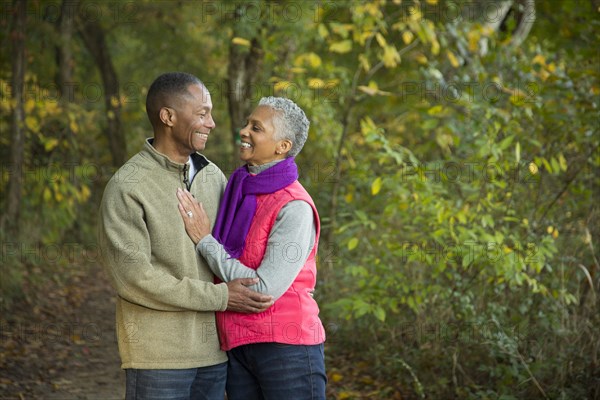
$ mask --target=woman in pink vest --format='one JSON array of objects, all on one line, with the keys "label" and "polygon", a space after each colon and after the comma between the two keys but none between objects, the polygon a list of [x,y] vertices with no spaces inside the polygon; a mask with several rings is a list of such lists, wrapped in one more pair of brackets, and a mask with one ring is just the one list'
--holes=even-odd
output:
[{"label": "woman in pink vest", "polygon": [[256,278],[257,284],[252,289],[273,296],[275,303],[267,310],[256,315],[224,311],[216,314],[222,349],[227,351],[229,356],[227,390],[228,400],[274,399],[325,399],[326,379],[323,344],[325,337],[323,326],[318,316],[319,310],[313,296],[316,280],[316,257],[320,228],[318,212],[311,197],[298,181],[298,169],[294,158],[301,150],[308,136],[309,122],[304,113],[293,101],[284,98],[269,97],[261,99],[258,106],[248,118],[246,125],[241,131],[240,158],[247,164],[233,172],[226,188],[212,234],[209,221],[201,205],[186,191],[178,190],[179,208],[188,234],[217,277],[226,282],[240,277]]}]

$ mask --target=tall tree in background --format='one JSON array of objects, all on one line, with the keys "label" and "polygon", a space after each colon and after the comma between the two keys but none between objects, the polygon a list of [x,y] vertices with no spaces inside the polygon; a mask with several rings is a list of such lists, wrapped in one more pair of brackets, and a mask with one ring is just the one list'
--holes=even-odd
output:
[{"label": "tall tree in background", "polygon": [[[236,148],[240,130],[244,120],[251,111],[251,106],[250,101],[252,97],[252,91],[258,75],[263,56],[263,52],[257,37],[258,31],[251,32],[247,24],[241,24],[236,22],[243,17],[247,7],[242,4],[236,6],[233,16],[233,32],[232,39],[229,45],[229,61],[227,73],[227,79],[228,93],[227,91],[229,113],[231,124],[231,131],[234,149]],[[234,151],[233,162],[234,164],[238,162],[237,152]],[[253,37],[249,41],[247,37]]]},{"label": "tall tree in background", "polygon": [[105,134],[108,139],[111,153],[113,166],[117,167],[122,165],[126,160],[127,155],[125,138],[121,128],[121,104],[119,96],[119,82],[106,41],[104,29],[97,20],[88,19],[84,21],[80,21],[79,31],[87,48],[92,55],[99,69],[102,78],[104,90],[104,98],[107,116],[107,124],[105,128]]},{"label": "tall tree in background", "polygon": [[69,101],[73,98],[70,96],[66,97],[71,86],[73,78],[74,61],[73,46],[72,44],[73,40],[75,17],[79,4],[79,0],[63,0],[61,7],[61,15],[58,20],[59,42],[57,48],[57,57],[58,71],[57,82],[62,94],[61,98]]},{"label": "tall tree in background", "polygon": [[12,173],[10,177],[8,188],[7,209],[1,220],[2,228],[13,234],[18,234],[19,226],[20,207],[22,195],[23,178],[22,167],[24,160],[24,119],[23,94],[25,71],[26,4],[26,0],[14,0],[14,9],[13,28],[11,34],[12,44],[12,96],[14,107],[11,124],[11,159]]}]

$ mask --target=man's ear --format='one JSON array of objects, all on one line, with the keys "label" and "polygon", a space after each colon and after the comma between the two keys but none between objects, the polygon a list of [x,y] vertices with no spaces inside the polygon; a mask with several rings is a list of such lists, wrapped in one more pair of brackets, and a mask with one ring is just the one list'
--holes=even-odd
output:
[{"label": "man's ear", "polygon": [[287,139],[280,141],[277,147],[277,151],[281,154],[286,154],[292,149],[293,145],[291,141]]},{"label": "man's ear", "polygon": [[159,112],[159,116],[161,121],[167,126],[171,127],[174,125],[175,119],[176,119],[174,110],[170,108],[166,107],[162,107]]}]

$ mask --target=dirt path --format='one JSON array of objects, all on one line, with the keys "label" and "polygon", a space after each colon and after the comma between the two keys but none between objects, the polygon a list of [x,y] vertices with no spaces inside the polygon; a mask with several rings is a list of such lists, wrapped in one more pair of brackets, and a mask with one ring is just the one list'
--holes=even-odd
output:
[{"label": "dirt path", "polygon": [[8,311],[3,310],[0,320],[0,399],[51,399],[62,400],[81,399],[108,400],[124,398],[124,373],[121,369],[114,332],[114,298],[111,288],[99,267],[91,265],[68,282],[49,282],[42,292],[26,295],[27,299],[16,304]]},{"label": "dirt path", "polygon": [[[31,399],[56,400],[124,400],[124,373],[121,369],[114,329],[114,293],[99,266],[78,267],[68,266],[76,269],[69,282],[59,282],[56,277],[49,277],[42,290],[25,289],[25,299],[0,313],[0,400]],[[399,388],[395,382],[383,387],[373,375],[369,364],[354,361],[351,350],[348,354],[340,349],[334,330],[329,329],[326,347],[328,376],[327,399],[350,400],[369,398],[404,399]],[[27,273],[40,277],[43,272],[34,270]]]}]

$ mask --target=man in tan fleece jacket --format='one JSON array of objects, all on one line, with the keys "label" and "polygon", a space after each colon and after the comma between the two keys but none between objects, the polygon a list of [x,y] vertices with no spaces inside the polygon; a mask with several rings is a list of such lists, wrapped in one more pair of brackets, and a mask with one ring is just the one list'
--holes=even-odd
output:
[{"label": "man in tan fleece jacket", "polygon": [[117,292],[116,317],[118,346],[126,376],[126,399],[223,399],[226,376],[226,354],[220,350],[214,315],[215,311],[261,312],[273,304],[272,297],[253,292],[246,287],[257,282],[253,279],[244,279],[218,284],[213,283],[214,276],[187,236],[177,206],[176,189],[185,187],[200,201],[211,219],[215,219],[220,199],[226,184],[226,178],[218,167],[199,153],[203,149],[215,124],[211,114],[212,104],[209,92],[199,79],[189,74],[176,72],[161,75],[152,84],[147,94],[146,108],[155,136],[147,140],[143,149],[118,170],[106,186],[100,209],[98,236],[104,266]]}]

